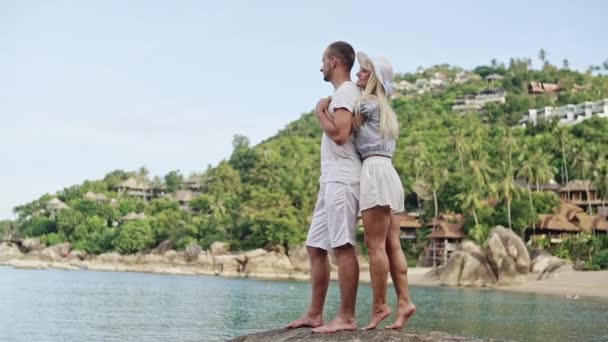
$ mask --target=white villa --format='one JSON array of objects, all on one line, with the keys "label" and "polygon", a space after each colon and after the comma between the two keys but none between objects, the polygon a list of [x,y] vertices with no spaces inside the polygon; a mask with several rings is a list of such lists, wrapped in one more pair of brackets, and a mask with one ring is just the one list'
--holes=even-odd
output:
[{"label": "white villa", "polygon": [[520,120],[520,124],[524,127],[530,124],[535,125],[540,121],[557,119],[559,125],[573,125],[589,119],[594,116],[603,117],[608,117],[608,99],[603,99],[594,103],[589,101],[576,105],[570,104],[560,107],[545,107],[538,109],[530,109],[528,113]]}]

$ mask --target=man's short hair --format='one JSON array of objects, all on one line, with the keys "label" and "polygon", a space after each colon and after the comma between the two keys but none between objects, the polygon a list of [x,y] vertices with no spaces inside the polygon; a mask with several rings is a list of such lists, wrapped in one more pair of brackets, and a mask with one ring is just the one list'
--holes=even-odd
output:
[{"label": "man's short hair", "polygon": [[338,58],[347,68],[350,72],[354,64],[355,58],[355,52],[353,48],[349,43],[342,41],[338,41],[333,43],[328,46],[328,55]]}]

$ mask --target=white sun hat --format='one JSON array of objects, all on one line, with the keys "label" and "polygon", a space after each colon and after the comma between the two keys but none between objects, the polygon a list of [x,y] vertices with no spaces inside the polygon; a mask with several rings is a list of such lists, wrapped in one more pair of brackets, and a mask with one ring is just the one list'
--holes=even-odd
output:
[{"label": "white sun hat", "polygon": [[375,76],[383,86],[387,96],[391,96],[394,92],[393,82],[394,74],[392,65],[386,57],[382,56],[373,59],[363,52],[357,52],[357,58],[359,65],[364,66],[369,62],[373,67]]}]

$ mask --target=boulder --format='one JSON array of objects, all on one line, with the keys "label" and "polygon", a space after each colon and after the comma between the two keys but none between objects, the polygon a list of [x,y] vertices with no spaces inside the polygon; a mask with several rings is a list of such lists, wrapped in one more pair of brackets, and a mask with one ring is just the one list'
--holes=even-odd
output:
[{"label": "boulder", "polygon": [[41,251],[46,248],[46,245],[40,242],[40,240],[36,238],[28,238],[22,241],[22,247],[24,252],[27,253],[33,251]]},{"label": "boulder", "polygon": [[508,285],[526,282],[526,276],[530,270],[530,257],[524,242],[521,238],[510,229],[507,229],[501,226],[497,226],[492,231],[488,240],[485,245],[485,254],[497,278],[500,285]]},{"label": "boulder", "polygon": [[218,275],[223,273],[232,274],[236,274],[241,272],[243,268],[242,264],[239,260],[239,255],[220,255],[213,258],[214,262],[213,271]]},{"label": "boulder", "polygon": [[169,250],[173,249],[174,246],[173,245],[172,241],[167,239],[167,240],[162,241],[159,245],[150,251],[151,252],[149,253],[162,255]]},{"label": "boulder", "polygon": [[491,268],[488,261],[481,248],[471,241],[465,241],[459,247],[450,257],[446,266],[440,276],[440,284],[446,286],[465,286],[484,287],[494,285],[497,281],[496,277]]},{"label": "boulder", "polygon": [[459,286],[460,276],[462,272],[463,265],[467,254],[463,251],[454,251],[451,255],[449,259],[440,276],[440,284],[444,286]]},{"label": "boulder", "polygon": [[214,259],[210,252],[206,251],[202,251],[198,256],[197,261],[198,264],[204,269],[212,270],[214,266]]},{"label": "boulder", "polygon": [[215,256],[219,255],[228,254],[230,250],[229,245],[228,243],[216,241],[211,244],[210,249],[212,255]]},{"label": "boulder", "polygon": [[531,273],[539,273],[541,274],[546,272],[549,273],[568,263],[568,261],[551,255],[550,253],[544,250],[538,250],[533,253],[531,264]]},{"label": "boulder", "polygon": [[198,259],[198,255],[202,252],[202,249],[198,244],[192,243],[185,248],[184,255],[185,260],[188,262],[194,261]]},{"label": "boulder", "polygon": [[250,273],[255,274],[282,274],[290,272],[294,270],[289,258],[284,254],[275,252],[270,252],[268,253],[259,255],[246,259],[243,270],[246,274]]},{"label": "boulder", "polygon": [[488,264],[481,261],[477,258],[473,257],[468,257],[465,262],[461,276],[460,281],[460,286],[470,287],[468,286],[477,287],[488,287],[493,286],[497,283],[497,279],[495,275],[492,271]]},{"label": "boulder", "polygon": [[512,231],[498,225],[492,231],[483,249],[471,241],[465,241],[459,246],[457,251],[452,253],[440,276],[440,284],[447,286],[473,286],[477,287],[492,286],[496,284],[507,285],[525,282],[530,269],[530,257],[523,240]]},{"label": "boulder", "polygon": [[[39,258],[44,261],[57,261],[61,260],[61,258],[57,252],[53,249],[49,247],[48,247],[39,252]],[[33,253],[29,253],[29,254],[33,254],[37,252],[31,252]]]},{"label": "boulder", "polygon": [[306,272],[310,271],[310,264],[309,257],[306,246],[303,245],[298,247],[290,249],[288,256],[290,261],[292,264],[294,269],[298,271],[302,271]]},{"label": "boulder", "polygon": [[19,249],[16,244],[11,244],[3,242],[1,243],[0,244],[0,261],[9,261],[7,260],[22,258],[23,254]]},{"label": "boulder", "polygon": [[68,256],[68,258],[71,260],[81,260],[81,261],[85,259],[87,255],[87,253],[83,251],[75,250],[71,250]]},{"label": "boulder", "polygon": [[69,254],[71,250],[71,244],[68,242],[63,242],[65,243],[61,243],[48,247],[54,250],[57,254],[63,258],[69,256]]}]

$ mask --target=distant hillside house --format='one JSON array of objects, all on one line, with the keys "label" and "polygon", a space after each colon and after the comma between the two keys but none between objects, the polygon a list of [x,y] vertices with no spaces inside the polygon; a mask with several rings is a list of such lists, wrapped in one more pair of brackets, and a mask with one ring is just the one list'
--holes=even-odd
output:
[{"label": "distant hillside house", "polygon": [[429,245],[425,249],[425,256],[422,264],[435,267],[445,265],[451,254],[458,246],[465,236],[463,227],[464,217],[459,214],[443,214],[436,219],[426,224],[426,226],[432,228],[432,231],[427,238],[430,240]]},{"label": "distant hillside house", "polygon": [[607,213],[604,211],[604,207],[608,207],[608,200],[605,200],[598,198],[595,186],[589,180],[572,180],[565,186],[559,190],[560,198],[564,201],[570,202],[586,210],[590,207],[595,212],[605,217]]},{"label": "distant hillside house", "polygon": [[437,88],[446,86],[449,82],[448,78],[443,73],[437,72],[436,72],[433,77],[429,80],[429,82],[432,88]]},{"label": "distant hillside house", "polygon": [[413,91],[416,89],[415,85],[411,83],[406,80],[402,80],[395,83],[394,86],[397,91],[404,92],[408,92]]},{"label": "distant hillside house", "polygon": [[472,80],[479,79],[480,79],[480,76],[476,74],[469,71],[461,71],[456,74],[454,81],[456,84],[460,84],[465,83]]},{"label": "distant hillside house", "polygon": [[519,121],[523,128],[529,125],[535,125],[539,122],[544,120],[545,121],[557,120],[559,125],[573,125],[589,119],[595,116],[600,117],[608,117],[608,99],[603,99],[596,102],[589,102],[589,101],[576,105],[570,104],[559,107],[551,107],[549,106],[538,109],[530,109],[526,115]]},{"label": "distant hillside house", "polygon": [[398,220],[401,232],[400,238],[404,240],[417,240],[417,232],[423,227],[418,216],[406,214],[397,214]]},{"label": "distant hillside house", "polygon": [[184,180],[183,185],[185,189],[188,189],[194,191],[200,191],[201,187],[201,177],[197,175],[193,175],[188,178],[189,179]]},{"label": "distant hillside house", "polygon": [[166,188],[163,186],[155,186],[148,182],[143,182],[133,177],[132,177],[113,187],[119,194],[126,194],[131,196],[138,197],[145,199],[146,201],[150,201],[151,199],[163,196],[166,192]]},{"label": "distant hillside house", "polygon": [[49,212],[51,216],[55,216],[58,212],[65,209],[69,209],[69,206],[57,198],[55,197],[53,198],[47,202],[46,206],[46,210]]},{"label": "distant hillside house", "polygon": [[485,89],[474,95],[468,95],[456,98],[452,109],[455,112],[474,111],[478,111],[484,107],[488,103],[505,103],[506,101],[507,92],[502,89]]},{"label": "distant hillside house", "polygon": [[187,189],[183,190],[179,190],[174,193],[168,194],[164,196],[179,202],[181,209],[188,212],[192,211],[189,205],[190,202],[201,195],[201,193]]},{"label": "distant hillside house", "polygon": [[577,234],[582,232],[589,233],[608,232],[608,222],[606,218],[595,215],[589,215],[580,207],[572,203],[563,201],[558,212],[553,214],[541,214],[537,223],[526,231],[526,240],[542,237],[549,238],[551,243],[561,243],[567,235]]},{"label": "distant hillside house", "polygon": [[485,79],[488,83],[492,84],[496,82],[496,81],[500,81],[504,79],[504,76],[503,76],[499,74],[494,73],[485,77]]}]

